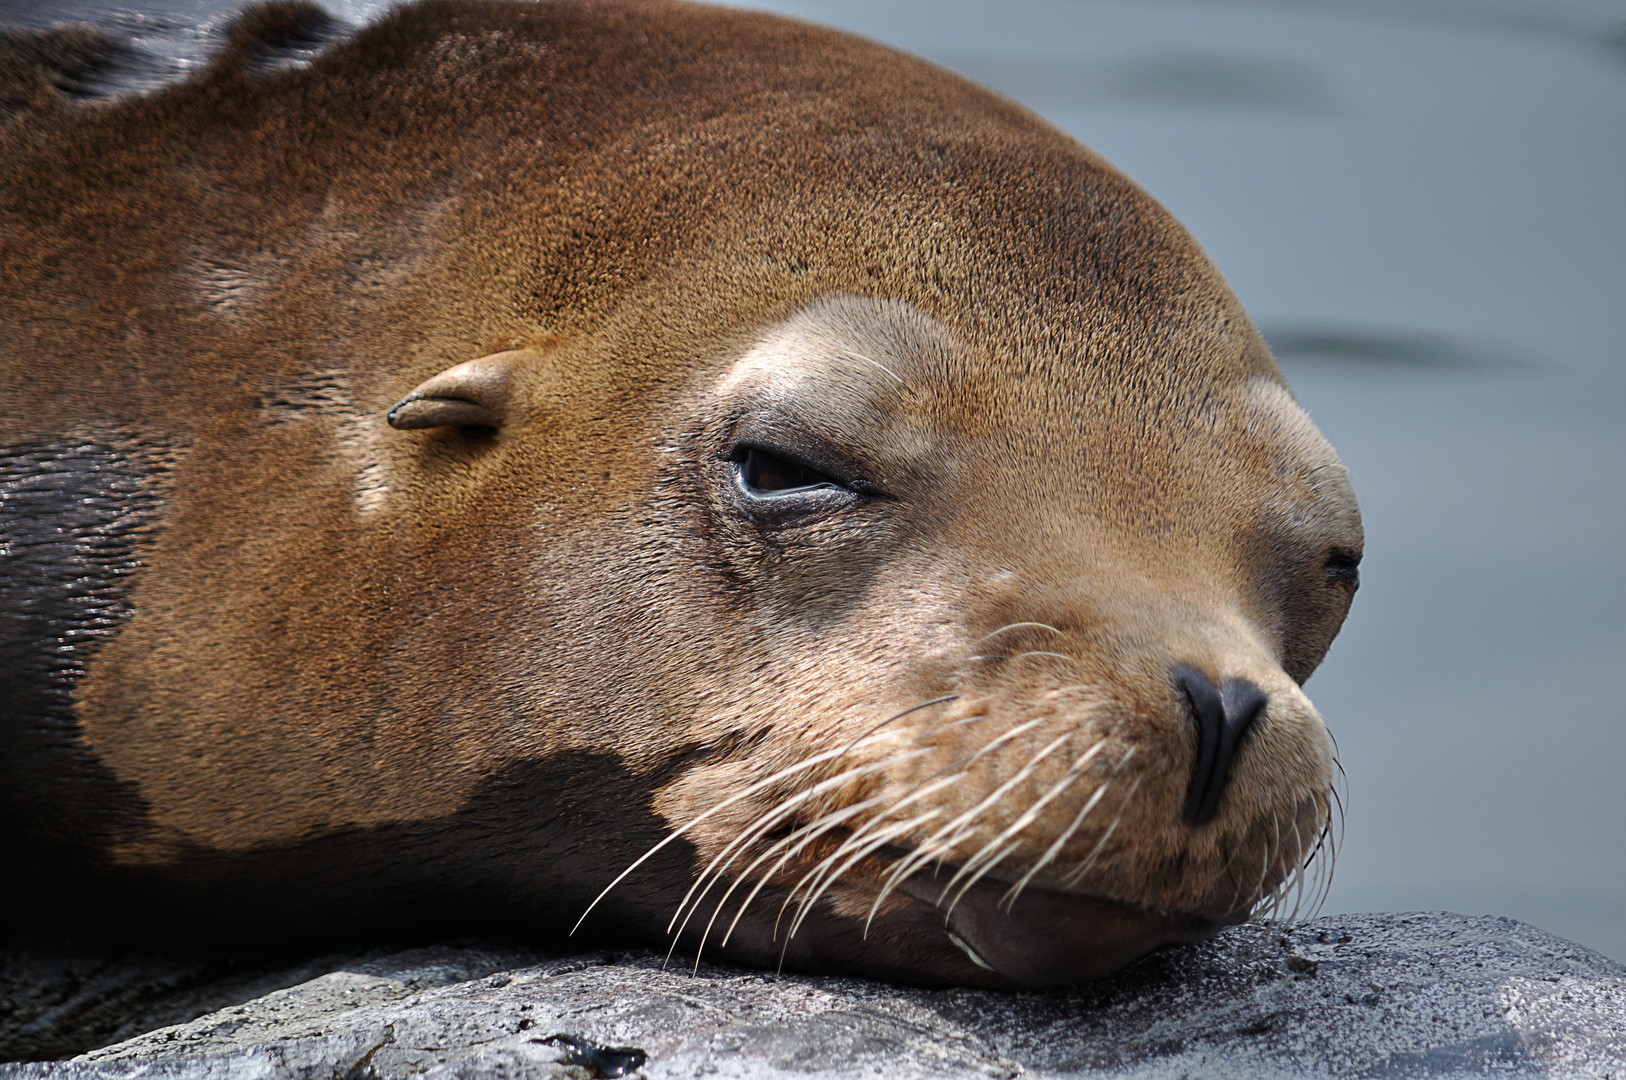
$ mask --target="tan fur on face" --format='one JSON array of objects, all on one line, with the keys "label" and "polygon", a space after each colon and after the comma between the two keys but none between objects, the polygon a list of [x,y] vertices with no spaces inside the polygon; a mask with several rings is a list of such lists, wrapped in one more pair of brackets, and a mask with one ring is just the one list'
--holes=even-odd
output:
[{"label": "tan fur on face", "polygon": [[[1195,243],[1156,203],[1099,158],[1020,108],[934,67],[836,33],[759,15],[674,4],[424,4],[399,10],[298,70],[259,75],[236,44],[210,72],[144,99],[22,112],[0,134],[1,444],[54,443],[118,432],[182,452],[165,478],[166,509],[129,592],[136,613],[96,655],[74,693],[82,751],[133,794],[104,855],[189,880],[190,868],[372,830],[448,822],[503,790],[518,766],[580,759],[622,779],[614,796],[674,829],[712,811],[686,838],[701,869],[791,799],[781,832],[850,812],[779,871],[786,886],[851,837],[886,837],[830,894],[837,914],[858,917],[910,850],[954,866],[1006,848],[995,876],[1161,909],[1226,917],[1266,896],[1306,855],[1327,819],[1330,751],[1319,717],[1299,690],[1340,625],[1350,597],[1325,579],[1329,551],[1359,552],[1360,519],[1336,458],[1297,408],[1246,315]],[[1178,663],[1259,685],[1271,706],[1239,756],[1216,820],[1195,829],[1180,818],[1197,743],[1168,671]],[[788,524],[765,524],[742,507],[729,458],[750,440],[831,459],[864,498]],[[414,386],[474,357],[523,348],[500,430],[390,431],[384,412]],[[524,849],[575,896],[636,856],[559,809],[557,856]],[[774,833],[738,847],[749,864]]]},{"label": "tan fur on face", "polygon": [[[1143,418],[1080,410],[1073,424],[1042,422],[1055,383],[1036,378],[1039,399],[1020,402],[1024,387],[980,387],[975,353],[930,319],[900,305],[844,299],[818,304],[762,336],[706,394],[724,414],[742,399],[795,418],[797,426],[834,431],[899,509],[867,539],[890,550],[835,640],[821,627],[772,626],[776,701],[752,697],[732,707],[773,718],[752,760],[690,770],[661,795],[671,820],[689,820],[749,785],[818,751],[859,744],[810,775],[800,773],[697,830],[702,854],[741,867],[752,859],[729,845],[784,806],[796,805],[777,825],[815,830],[780,870],[791,884],[851,835],[959,867],[980,853],[1000,877],[1163,909],[1224,915],[1259,901],[1317,844],[1329,813],[1330,750],[1318,715],[1282,667],[1283,631],[1260,617],[1274,607],[1254,574],[1260,521],[1282,516],[1300,544],[1351,543],[1353,502],[1330,450],[1278,384],[1243,371],[1212,388],[1201,412],[1181,419],[1180,468],[1160,478],[1196,518],[1149,535],[1143,513],[1114,513],[1108,499],[1089,493],[1088,461],[1109,453]],[[1195,831],[1179,817],[1195,753],[1194,734],[1167,673],[1177,663],[1252,682],[1270,695],[1270,708],[1236,767],[1222,816]],[[836,594],[848,585],[845,561],[825,580],[817,568],[827,541],[810,525],[778,575],[811,577]],[[1037,495],[1065,462],[1081,464],[1071,486]],[[989,423],[990,404],[1023,415],[1020,427]],[[829,789],[797,804],[819,781]]]}]

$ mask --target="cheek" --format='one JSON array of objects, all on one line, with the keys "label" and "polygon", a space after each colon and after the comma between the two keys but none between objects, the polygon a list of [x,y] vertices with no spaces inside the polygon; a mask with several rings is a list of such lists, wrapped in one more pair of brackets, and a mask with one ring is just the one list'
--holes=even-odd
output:
[{"label": "cheek", "polygon": [[[840,607],[799,606],[776,584],[772,597],[751,596],[754,612],[731,622],[740,640],[710,645],[735,670],[725,691],[713,686],[690,696],[702,707],[688,737],[699,744],[737,746],[730,760],[689,768],[660,793],[656,806],[675,828],[755,784],[767,785],[700,827],[696,839],[732,837],[786,792],[803,790],[809,781],[828,779],[857,763],[876,764],[948,705],[940,699],[963,665],[972,645],[950,602],[953,588],[914,567],[871,574],[855,601]],[[875,768],[828,789],[829,799],[857,799],[884,774]],[[831,762],[802,768],[809,758],[832,753]],[[789,768],[782,783],[768,779]],[[843,754],[856,740],[865,744]]]},{"label": "cheek", "polygon": [[726,603],[743,617],[754,618],[768,628],[825,627],[859,618],[885,568],[893,545],[892,524],[885,509],[872,504],[849,508],[827,515],[783,522],[762,522],[734,507],[732,500],[715,499],[704,515],[698,539],[706,554],[706,564],[717,572]]}]

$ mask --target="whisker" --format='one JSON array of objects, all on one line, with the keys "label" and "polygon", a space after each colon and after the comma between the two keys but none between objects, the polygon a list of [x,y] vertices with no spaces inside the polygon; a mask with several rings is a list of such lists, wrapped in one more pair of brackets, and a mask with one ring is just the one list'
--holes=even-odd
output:
[{"label": "whisker", "polygon": [[1338,818],[1337,834],[1343,833],[1343,811],[1341,807],[1335,808],[1337,801],[1332,790],[1328,790],[1325,802],[1325,813],[1327,813],[1327,822],[1322,828],[1322,842],[1327,853],[1322,859],[1322,888],[1319,898],[1315,899],[1315,911],[1318,915],[1332,892],[1333,873],[1338,871],[1338,844],[1333,827],[1333,816]]},{"label": "whisker", "polygon": [[790,776],[837,758],[862,746],[873,745],[880,729],[901,718],[919,710],[958,699],[959,695],[954,694],[923,702],[894,714],[842,747],[817,754],[749,785],[744,789],[724,800],[669,834],[626,868],[601,891],[588,906],[569,933],[572,937],[599,902],[617,885],[653,855],[713,815],[742,800]]},{"label": "whisker", "polygon": [[799,806],[817,797],[831,788],[849,781],[866,769],[862,766],[856,766],[809,788],[785,797],[751,822],[707,864],[680,902],[667,928],[667,933],[671,933],[674,925],[715,868],[742,844],[768,830]]},{"label": "whisker", "polygon": [[1326,890],[1329,895],[1336,868],[1338,855],[1343,846],[1347,815],[1344,798],[1340,794],[1338,781],[1342,780],[1346,796],[1348,789],[1348,778],[1339,760],[1336,741],[1333,741],[1334,749],[1333,763],[1338,773],[1327,792],[1330,801],[1328,826],[1331,831],[1334,817],[1336,818],[1336,835],[1329,831],[1330,845],[1330,855]]},{"label": "whisker", "polygon": [[1111,770],[1098,789],[1093,793],[1068,827],[1046,852],[1032,870],[1017,883],[1016,889],[1026,885],[1038,870],[1056,857],[1071,838],[1087,816],[1104,797],[1119,773],[1134,755],[1138,747],[1131,745]]},{"label": "whisker", "polygon": [[1324,893],[1326,862],[1318,859],[1306,872],[1308,883],[1306,889],[1306,908],[1303,918],[1308,921],[1318,917]]},{"label": "whisker", "polygon": [[[799,806],[810,800],[846,784],[858,777],[889,769],[900,762],[929,753],[923,749],[897,752],[879,761],[855,766],[783,800],[761,815],[713,858],[682,900],[666,930],[669,934],[686,907],[692,913],[721,874],[743,848],[781,822]],[[688,906],[691,898],[695,896],[697,890],[701,890],[693,908]],[[701,886],[709,876],[712,881],[702,891]],[[677,933],[681,937],[682,927]],[[713,876],[714,867],[718,872]]]},{"label": "whisker", "polygon": [[1124,797],[1123,804],[1118,813],[1081,865],[1062,882],[1063,889],[1070,889],[1088,873],[1120,823],[1127,808],[1136,791],[1144,779],[1145,773],[1134,779]]},{"label": "whisker", "polygon": [[[875,903],[870,904],[870,913],[863,921],[863,934],[866,938],[870,932],[870,924],[875,921],[875,914],[880,910],[888,895],[899,882],[898,878],[890,878],[881,884],[881,889],[875,896]],[[961,781],[967,774],[957,773],[952,776],[945,777],[931,786],[921,790],[917,795],[906,800],[899,800],[899,807],[907,802],[914,802],[915,797],[923,798],[941,787]],[[941,809],[932,817],[941,817]],[[896,808],[887,811],[892,814]]]},{"label": "whisker", "polygon": [[[737,875],[720,898],[704,929],[696,950],[695,970],[697,974],[703,949],[712,929],[730,897],[740,885],[747,880],[754,869],[773,854],[785,840],[777,842]],[[884,796],[876,796],[825,815],[815,823],[821,826],[817,833],[809,838],[808,842],[831,829],[837,828],[844,821],[884,801]],[[697,910],[699,906],[698,900],[692,910]],[[741,915],[745,911],[742,904]]]},{"label": "whisker", "polygon": [[848,752],[857,747],[856,743],[841,748],[820,753],[780,770],[761,780],[757,781],[705,811],[661,840],[619,874],[589,905],[571,931],[572,936],[593,909],[612,889],[651,857],[701,823],[731,806],[792,775],[813,768]]},{"label": "whisker", "polygon": [[[1278,846],[1280,842],[1279,815],[1273,815],[1272,823],[1275,840],[1266,839],[1265,857],[1262,861],[1260,880],[1255,890],[1261,904],[1272,900],[1272,895],[1265,892],[1265,883],[1276,867],[1278,860]],[[1270,902],[1266,909],[1272,916],[1274,912],[1274,903]],[[1263,920],[1268,923],[1274,920],[1268,916]]]},{"label": "whisker", "polygon": [[[1135,747],[1131,746],[1119,763],[1091,796],[1068,827],[1001,899],[1008,913],[1013,907],[1015,898],[1040,870],[1053,861],[1089,813],[1100,801],[1117,772],[1134,752]],[[1103,738],[1076,760],[1068,775],[1072,777],[1068,784],[1075,782],[1085,766],[1104,749],[1107,740]]]},{"label": "whisker", "polygon": [[[974,871],[983,854],[1014,836],[1029,824],[1055,795],[1059,789],[1054,787],[1004,830],[990,840],[959,868],[943,891],[944,896],[962,876]],[[1035,755],[1018,775],[1030,775],[1040,762],[1073,736],[1070,731],[1052,741]]]},{"label": "whisker", "polygon": [[939,829],[936,833],[926,839],[916,853],[905,858],[889,877],[887,884],[903,880],[926,862],[951,850],[965,834],[967,825],[975,820],[986,809],[1001,799],[1008,790],[1025,779],[1025,775],[1019,772],[976,805]]},{"label": "whisker", "polygon": [[[934,777],[920,783],[902,796],[885,811],[863,825],[834,852],[815,865],[788,893],[775,920],[774,937],[777,938],[778,926],[785,909],[810,877],[829,865],[853,844],[862,840],[870,830],[881,826],[887,817],[907,805],[934,792],[959,781],[965,775],[961,773],[939,779]],[[770,872],[763,877],[756,891],[760,890],[785,864],[789,858],[805,847],[805,842],[794,851],[790,851]],[[940,808],[928,814],[924,820],[939,816],[944,812]]]},{"label": "whisker", "polygon": [[1032,650],[1023,652],[1011,658],[1012,663],[1029,657],[1052,658],[1058,659],[1068,663],[1076,665],[1077,659],[1063,654],[1047,651]]},{"label": "whisker", "polygon": [[[968,891],[997,865],[1022,846],[1021,840],[1013,840],[983,866],[965,882],[944,910],[944,921],[946,926],[956,906]],[[941,906],[941,896],[938,904]]]},{"label": "whisker", "polygon": [[[778,940],[778,931],[786,910],[804,888],[809,889],[799,903],[791,925],[787,930],[784,944],[781,949],[781,967],[790,941],[809,909],[809,903],[812,898],[811,889],[821,881],[824,875],[849,847],[846,842],[838,847],[837,851],[821,859],[788,890],[776,916],[773,931],[773,939]],[[906,822],[897,823],[884,835],[881,844],[918,826],[920,822],[939,815],[942,811],[932,811]]]},{"label": "whisker", "polygon": [[[866,843],[869,832],[883,827],[887,817],[895,813],[904,806],[962,778],[964,774],[957,774],[928,785],[919,785],[887,810],[861,827],[805,874],[790,891],[781,907],[781,918],[784,909],[805,885],[811,893],[815,888],[822,892],[823,875],[846,854]],[[943,811],[939,809],[911,820],[910,827],[916,827],[925,820],[940,816]],[[808,906],[805,899],[798,909],[799,913],[790,931],[794,933],[801,920],[800,913]],[[845,872],[856,860],[850,860],[835,876]],[[887,834],[889,840],[900,833],[890,827]],[[864,854],[875,849],[871,846]]]},{"label": "whisker", "polygon": [[994,637],[1012,630],[1027,628],[1041,629],[1060,636],[1062,632],[1058,629],[1047,624],[1036,622],[1018,622],[1006,625],[978,639],[974,644],[980,645]]},{"label": "whisker", "polygon": [[[1344,814],[1342,802],[1339,798],[1335,786],[1327,790],[1327,812],[1326,835],[1327,853],[1323,889],[1320,904],[1324,905],[1331,889],[1335,874],[1338,856],[1342,842],[1344,823]],[[1336,830],[1333,824],[1336,817]]]},{"label": "whisker", "polygon": [[[800,806],[817,797],[819,792],[812,790],[805,790],[789,797],[774,806],[769,814],[760,816],[723,847],[700,872],[677,906],[665,931],[670,935],[686,910],[691,910],[691,901],[698,903],[697,892],[704,897],[703,885],[709,891],[708,882],[712,874],[726,859],[731,863],[733,853],[743,844],[748,843],[763,831],[771,830],[777,822]],[[841,780],[850,779],[850,774],[842,773]]]},{"label": "whisker", "polygon": [[[668,963],[694,913],[727,868],[747,845],[771,829],[802,804],[822,793],[819,788],[827,788],[847,782],[859,771],[875,771],[874,767],[869,768],[857,767],[832,777],[819,786],[783,800],[767,813],[761,816],[724,848],[708,865],[680,902],[667,928],[667,933],[673,937],[663,967]],[[718,871],[715,877],[710,876],[715,867]],[[709,876],[710,882],[701,887]]]},{"label": "whisker", "polygon": [[844,350],[844,355],[869,363],[894,379],[899,385],[907,388],[908,383],[889,368],[877,361],[865,355],[850,350]]},{"label": "whisker", "polygon": [[977,723],[987,718],[987,714],[979,713],[966,718],[941,724],[925,729],[914,737],[911,742],[918,744],[945,731]]},{"label": "whisker", "polygon": [[[1272,832],[1274,837],[1269,861],[1271,877],[1282,877],[1283,855],[1283,846],[1280,809],[1278,807],[1272,816]],[[1283,883],[1280,879],[1267,895],[1270,915],[1269,921],[1272,925],[1279,923],[1283,897],[1282,887]]]},{"label": "whisker", "polygon": [[[787,850],[778,863],[758,879],[758,884],[742,903],[721,943],[725,945],[745,911],[764,887],[775,877],[788,861],[806,847],[805,842],[793,849]],[[913,820],[919,823],[923,823],[945,812],[939,807]],[[864,936],[867,936],[869,925],[883,896],[877,900],[876,906],[872,908],[868,919],[866,919]],[[938,786],[946,786],[958,781],[961,777],[955,776],[944,779]],[[888,809],[885,814],[893,814],[901,803]],[[742,877],[750,874],[750,868],[742,873]],[[776,919],[775,936],[777,936],[777,921]],[[784,910],[781,906],[781,916]]]},{"label": "whisker", "polygon": [[[1314,844],[1302,855],[1298,870],[1304,897],[1296,905],[1294,920],[1298,921],[1302,914],[1304,918],[1313,919],[1317,915],[1324,896],[1328,858],[1327,845],[1330,820],[1330,801],[1324,801],[1322,795],[1318,793],[1312,796],[1319,824],[1313,835]],[[1296,910],[1300,904],[1304,911]]]},{"label": "whisker", "polygon": [[817,885],[816,891],[810,891],[800,906],[797,915],[787,932],[787,943],[796,933],[807,915],[811,913],[818,899],[845,873],[860,861],[900,835],[904,835],[925,821],[937,816],[934,812],[897,823],[889,829],[882,830],[866,844],[852,853],[842,865],[826,876],[822,883]]},{"label": "whisker", "polygon": [[[976,805],[942,827],[925,841],[915,854],[904,858],[888,878],[887,885],[901,881],[933,856],[929,853],[950,850],[963,834],[963,826],[974,819],[990,806],[998,802],[1013,787],[1027,778],[1041,758],[1035,758]],[[1041,721],[1036,720],[1012,729],[991,742],[970,759],[974,760],[998,743],[1006,741],[1017,732],[1030,728]],[[951,834],[952,838],[945,843],[943,838]],[[1051,744],[1052,750],[1060,742]]]},{"label": "whisker", "polygon": [[[1233,897],[1226,910],[1228,915],[1236,912],[1241,905],[1243,884],[1241,875],[1239,874],[1232,876],[1235,883],[1233,891]],[[1228,870],[1235,861],[1236,854],[1241,845],[1233,843],[1222,871]]]},{"label": "whisker", "polygon": [[[1263,921],[1268,925],[1274,926],[1277,922],[1277,917],[1280,900],[1279,889],[1261,890],[1262,900]],[[1267,844],[1267,865],[1269,869],[1269,876],[1275,876],[1279,866],[1279,854],[1273,841]],[[1279,836],[1279,822],[1273,819],[1273,828]]]},{"label": "whisker", "polygon": [[1264,889],[1264,882],[1268,880],[1270,859],[1270,844],[1268,834],[1261,831],[1259,842],[1260,850],[1260,867],[1259,878],[1250,893],[1250,902],[1252,909],[1250,921],[1265,921],[1267,914],[1267,895]]},{"label": "whisker", "polygon": [[[1029,721],[1028,724],[1019,724],[1003,733],[994,737],[982,746],[977,753],[950,764],[946,764],[934,774],[921,782],[930,782],[946,773],[950,773],[953,769],[962,764],[969,769],[969,764],[973,763],[981,756],[1006,742],[1010,742],[1011,738],[1014,738],[1035,725],[1045,721],[1046,717],[1040,717],[1034,721]],[[784,904],[780,904],[780,917],[784,916],[784,910],[790,903],[802,886],[808,881],[808,877],[803,877],[801,882],[796,885],[785,898]],[[820,867],[828,867],[829,863],[832,859],[836,859],[841,853],[838,848],[836,854],[821,862]],[[776,918],[774,922],[774,934],[777,935],[779,923]],[[888,886],[896,880],[901,880],[901,878],[889,878],[885,885]],[[819,871],[817,866],[814,870],[810,870],[810,876]],[[928,838],[924,843],[931,844],[934,838]],[[953,823],[945,827],[945,830],[951,830]],[[964,775],[964,768],[958,773]],[[887,888],[883,888],[883,896]],[[800,907],[797,911],[800,912]]]},{"label": "whisker", "polygon": [[1015,738],[1045,721],[1048,717],[1040,717],[1009,729],[986,744],[976,752],[947,765],[939,772],[945,772],[957,769],[967,769],[982,757]]},{"label": "whisker", "polygon": [[1270,830],[1275,837],[1275,841],[1270,858],[1270,872],[1284,879],[1276,884],[1276,889],[1270,900],[1270,914],[1273,922],[1281,922],[1281,904],[1286,903],[1285,887],[1286,881],[1286,860],[1288,860],[1288,843],[1281,833],[1281,811],[1279,807],[1270,819]]},{"label": "whisker", "polygon": [[1306,860],[1306,865],[1314,867],[1308,898],[1309,909],[1306,919],[1312,919],[1318,916],[1325,901],[1330,880],[1329,871],[1333,856],[1328,846],[1331,833],[1331,801],[1318,794],[1315,798],[1317,811],[1322,820],[1317,831],[1315,844]]},{"label": "whisker", "polygon": [[855,747],[860,740],[868,738],[897,720],[927,708],[959,700],[960,694],[949,694],[907,708],[890,716],[862,734],[849,745],[849,749]]},{"label": "whisker", "polygon": [[1295,850],[1298,860],[1291,878],[1294,895],[1293,905],[1289,912],[1287,920],[1289,924],[1296,923],[1303,904],[1306,879],[1303,842],[1301,833],[1296,819],[1291,823],[1295,844]]}]

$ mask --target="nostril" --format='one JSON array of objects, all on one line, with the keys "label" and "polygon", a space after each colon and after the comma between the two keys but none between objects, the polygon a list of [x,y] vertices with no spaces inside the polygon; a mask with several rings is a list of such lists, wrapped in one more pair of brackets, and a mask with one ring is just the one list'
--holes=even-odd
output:
[{"label": "nostril", "polygon": [[1184,809],[1185,819],[1192,825],[1202,825],[1212,819],[1217,809],[1237,748],[1268,703],[1268,696],[1255,685],[1243,679],[1228,679],[1217,689],[1207,675],[1191,666],[1179,665],[1170,670],[1171,679],[1184,696],[1198,733],[1198,751]]},{"label": "nostril", "polygon": [[1217,791],[1210,800],[1209,793],[1224,732],[1224,706],[1219,692],[1205,673],[1184,665],[1171,669],[1171,677],[1175,685],[1183,694],[1198,735],[1197,752],[1183,815],[1190,824],[1201,824],[1206,818],[1200,816],[1203,808],[1210,803],[1217,804]]}]

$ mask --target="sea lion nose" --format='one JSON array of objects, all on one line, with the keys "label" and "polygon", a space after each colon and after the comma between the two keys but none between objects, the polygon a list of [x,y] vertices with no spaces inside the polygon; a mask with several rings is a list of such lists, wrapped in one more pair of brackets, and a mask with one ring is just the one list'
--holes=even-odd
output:
[{"label": "sea lion nose", "polygon": [[1227,679],[1218,690],[1206,674],[1192,667],[1181,665],[1170,670],[1172,680],[1185,697],[1199,736],[1197,757],[1184,808],[1184,817],[1191,825],[1203,825],[1214,817],[1237,748],[1255,720],[1264,710],[1268,702],[1267,695],[1255,685],[1243,679]]}]

